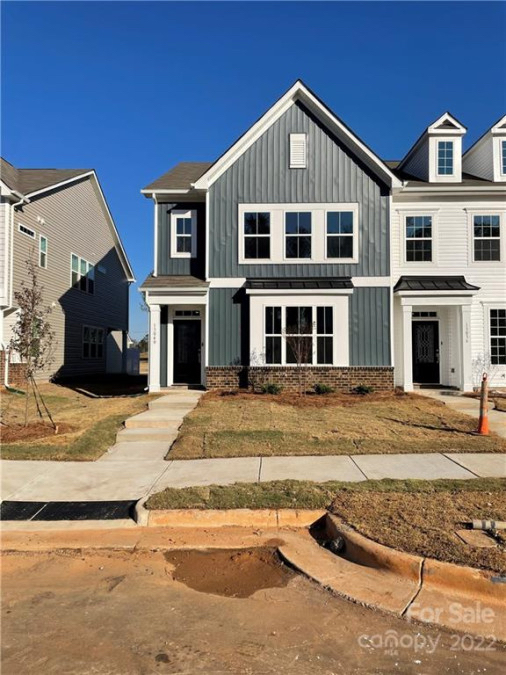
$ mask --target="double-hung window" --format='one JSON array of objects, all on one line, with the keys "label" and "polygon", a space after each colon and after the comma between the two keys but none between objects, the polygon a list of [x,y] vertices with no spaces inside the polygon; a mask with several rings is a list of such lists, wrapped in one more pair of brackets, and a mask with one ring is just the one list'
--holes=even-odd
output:
[{"label": "double-hung window", "polygon": [[94,265],[74,254],[71,254],[71,283],[73,287],[90,294],[94,293],[95,270]]},{"label": "double-hung window", "polygon": [[104,330],[101,328],[83,325],[82,342],[82,354],[83,358],[98,359],[103,358]]},{"label": "double-hung window", "polygon": [[406,240],[406,262],[432,262],[432,216],[421,216],[406,216],[405,224]]},{"label": "double-hung window", "polygon": [[437,146],[438,150],[437,155],[437,171],[438,175],[453,175],[454,171],[453,164],[454,166],[454,158],[453,141],[439,141]]},{"label": "double-hung window", "polygon": [[473,215],[474,261],[500,261],[500,215]]},{"label": "double-hung window", "polygon": [[244,259],[270,259],[270,212],[246,212],[244,215]]},{"label": "double-hung window", "polygon": [[326,217],[326,230],[327,242],[326,246],[327,254],[327,258],[344,258],[346,259],[354,257],[353,245],[354,233],[354,213],[351,211],[342,211],[340,212],[327,212]]},{"label": "double-hung window", "polygon": [[490,309],[490,350],[491,364],[496,365],[506,365],[506,309]]},{"label": "double-hung window", "polygon": [[191,258],[196,256],[196,210],[173,210],[171,213],[171,256],[177,258]]},{"label": "double-hung window", "polygon": [[39,240],[39,266],[42,268],[47,268],[48,243],[47,237],[40,235]]},{"label": "double-hung window", "polygon": [[265,351],[265,361],[267,365],[328,365],[333,363],[334,343],[334,324],[333,307],[325,306],[269,306],[265,308],[264,329]]},{"label": "double-hung window", "polygon": [[288,259],[310,259],[312,255],[312,231],[311,212],[285,212],[285,257]]}]

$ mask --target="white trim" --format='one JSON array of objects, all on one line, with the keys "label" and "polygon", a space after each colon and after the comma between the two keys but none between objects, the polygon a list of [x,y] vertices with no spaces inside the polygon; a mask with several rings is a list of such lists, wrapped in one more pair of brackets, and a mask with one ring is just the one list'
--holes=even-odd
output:
[{"label": "white trim", "polygon": [[286,93],[219,158],[194,184],[195,189],[207,189],[292,105],[299,99],[333,131],[348,141],[350,149],[378,171],[391,186],[401,187],[402,183],[372,150],[371,150],[326,107],[299,79]]},{"label": "white trim", "polygon": [[[18,232],[28,237],[34,241],[36,240],[36,231],[20,222],[18,222]],[[24,230],[28,230],[29,231],[24,231],[20,228],[24,228]]]},{"label": "white trim", "polygon": [[353,288],[348,288],[346,289],[246,289],[246,294],[253,296],[284,296],[288,297],[295,296],[336,296],[351,295],[353,292]]},{"label": "white trim", "polygon": [[354,287],[390,287],[392,284],[392,280],[390,276],[379,276],[375,277],[359,276],[352,276],[351,279]]},{"label": "white trim", "polygon": [[289,133],[289,169],[303,169],[307,168],[307,133]]},{"label": "white trim", "polygon": [[[201,321],[201,332],[200,361],[201,367],[200,380],[200,384],[205,384],[207,358],[207,307],[205,303],[196,304],[190,303],[186,303],[177,304],[175,303],[168,306],[167,327],[167,386],[172,386],[174,382],[174,322],[181,320]],[[174,313],[178,310],[190,309],[191,310],[198,308],[200,309],[200,316],[194,317],[176,317]]]},{"label": "white trim", "polygon": [[205,279],[208,280],[209,276],[209,258],[210,254],[209,235],[209,216],[210,212],[209,201],[209,194],[210,193],[206,192],[205,199],[205,275]]},{"label": "white trim", "polygon": [[[506,234],[505,230],[506,216],[506,210],[489,208],[468,207],[463,210],[467,213],[469,242],[468,251],[468,265],[472,268],[504,268],[506,257]],[[499,216],[499,240],[500,260],[488,260],[480,261],[475,260],[474,249],[475,240],[474,233],[474,216]]]},{"label": "white trim", "polygon": [[400,303],[402,307],[409,306],[411,307],[428,305],[433,306],[449,306],[472,305],[472,296],[478,291],[470,292],[457,292],[453,296],[449,294],[443,295],[437,292],[425,292],[418,295],[410,295],[411,292],[396,293],[400,298]]},{"label": "white trim", "polygon": [[148,386],[150,392],[156,392],[160,391],[160,355],[161,315],[161,308],[160,304],[151,304],[149,307],[149,348],[148,371]]},{"label": "white trim", "polygon": [[[47,269],[48,267],[48,251],[49,247],[48,242],[48,238],[47,236],[40,233],[39,234],[39,241],[38,262],[38,266],[42,269]],[[46,250],[44,253],[42,250],[41,246],[42,240],[43,239],[44,239],[46,243]],[[41,265],[41,257],[42,253],[46,254],[45,255],[45,265]]]},{"label": "white trim", "polygon": [[187,194],[192,190],[188,189],[143,189],[139,191],[143,194],[150,196],[155,196],[158,194],[176,195],[181,194]]},{"label": "white trim", "polygon": [[[194,209],[172,209],[170,212],[170,233],[171,243],[170,258],[195,258],[197,254],[197,211]],[[177,219],[182,217],[186,219],[191,219],[191,234],[178,235],[177,230]],[[177,238],[180,236],[191,239],[191,252],[177,252]]]},{"label": "white trim", "polygon": [[154,207],[154,268],[153,275],[154,277],[158,276],[158,232],[159,228],[158,219],[158,203],[155,195],[153,195]]},{"label": "white trim", "polygon": [[239,288],[243,286],[246,281],[245,277],[233,277],[229,278],[209,278],[210,288]]},{"label": "white trim", "polygon": [[[418,267],[429,268],[438,266],[438,243],[439,239],[438,226],[438,221],[439,209],[427,209],[419,208],[411,209],[406,208],[402,209],[395,209],[399,212],[401,244],[402,265],[408,268],[413,267]],[[407,261],[407,254],[406,219],[409,217],[431,217],[431,261]]]}]

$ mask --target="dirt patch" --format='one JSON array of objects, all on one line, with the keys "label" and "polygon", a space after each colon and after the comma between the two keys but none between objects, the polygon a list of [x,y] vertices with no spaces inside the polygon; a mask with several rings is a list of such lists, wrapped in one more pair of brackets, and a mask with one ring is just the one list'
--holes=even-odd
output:
[{"label": "dirt patch", "polygon": [[270,549],[248,549],[244,550],[176,551],[165,553],[165,560],[176,567],[172,574],[174,579],[197,591],[229,597],[247,598],[260,589],[284,587],[296,574],[283,564],[275,551]]},{"label": "dirt patch", "polygon": [[485,492],[476,492],[471,489],[464,491],[428,492],[354,492],[344,489],[337,493],[330,510],[358,531],[375,541],[405,552],[434,558],[442,561],[486,569],[506,575],[506,538],[502,535],[497,536],[498,547],[493,548],[474,547],[464,542],[456,533],[467,522],[474,519],[506,520],[506,495],[505,491]]},{"label": "dirt patch", "polygon": [[366,395],[350,394],[339,392],[319,395],[311,391],[302,396],[294,392],[282,392],[278,394],[260,394],[249,391],[225,390],[214,390],[207,393],[205,398],[221,400],[231,398],[244,401],[259,400],[299,408],[319,408],[331,406],[350,407],[364,403],[364,401],[375,402],[408,397],[411,395],[398,389],[392,392],[374,392]]},{"label": "dirt patch", "polygon": [[57,434],[65,434],[75,432],[76,426],[66,423],[57,423],[57,429],[56,433],[52,426],[47,423],[38,422],[32,423],[26,426],[17,424],[11,426],[3,425],[1,428],[1,438],[3,443],[7,443],[34,440],[55,436]]}]

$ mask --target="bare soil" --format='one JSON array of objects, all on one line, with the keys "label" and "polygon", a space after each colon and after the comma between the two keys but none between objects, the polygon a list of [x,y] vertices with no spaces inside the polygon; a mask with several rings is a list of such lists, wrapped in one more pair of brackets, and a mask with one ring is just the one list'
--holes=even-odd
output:
[{"label": "bare soil", "polygon": [[172,575],[174,579],[197,591],[232,597],[247,598],[260,589],[286,586],[296,573],[283,564],[275,550],[256,548],[258,549],[199,551],[173,551],[165,554],[166,561],[176,567]]},{"label": "bare soil", "polygon": [[9,443],[23,441],[38,440],[43,438],[52,437],[58,434],[70,434],[76,430],[75,425],[59,422],[56,431],[49,423],[39,422],[34,422],[26,426],[22,424],[6,425],[1,425],[1,439],[3,443]]},{"label": "bare soil", "polygon": [[[472,640],[438,629],[411,624],[392,616],[378,613],[337,598],[296,573],[285,585],[258,590],[248,597],[228,597],[197,591],[172,578],[173,567],[161,552],[61,552],[4,554],[2,569],[2,675],[147,675],[151,673],[225,675],[367,675],[374,674],[424,675],[503,674],[506,650],[492,641]],[[214,574],[211,568],[217,560],[211,556],[207,565],[199,561],[203,575]]]},{"label": "bare soil", "polygon": [[466,451],[473,452],[506,452],[506,440],[492,433],[489,437],[475,435],[477,420],[447,407],[444,403],[424,396],[396,391],[364,395],[340,394],[299,396],[295,394],[265,395],[238,392],[210,392],[201,398],[198,406],[185,419],[177,439],[170,451],[167,459],[188,459],[212,457],[293,455],[324,455]]},{"label": "bare soil", "polygon": [[486,569],[506,575],[506,538],[502,532],[496,536],[498,546],[494,548],[475,547],[465,543],[456,535],[456,531],[463,529],[464,524],[474,519],[506,520],[506,491],[474,492],[471,485],[468,490],[454,490],[428,493],[424,492],[376,492],[372,491],[362,492],[343,489],[337,493],[329,510],[360,532],[373,540],[396,549],[453,563]]}]

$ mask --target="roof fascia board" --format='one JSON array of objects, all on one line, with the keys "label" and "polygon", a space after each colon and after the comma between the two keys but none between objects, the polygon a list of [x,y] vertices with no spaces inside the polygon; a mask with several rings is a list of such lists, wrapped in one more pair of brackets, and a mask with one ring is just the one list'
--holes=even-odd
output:
[{"label": "roof fascia board", "polygon": [[228,151],[193,184],[196,189],[207,189],[292,105],[299,99],[321,118],[330,128],[334,127],[340,134],[345,136],[355,150],[386,177],[389,184],[393,187],[400,187],[402,183],[379,158],[328,109],[320,100],[299,81],[298,81],[235,143],[231,147]]},{"label": "roof fascia board", "polygon": [[[454,133],[459,135],[467,132],[467,128],[463,125],[453,116],[449,112],[445,112],[434,122],[427,129],[428,133],[433,134],[433,133],[438,134],[450,134]],[[455,125],[454,129],[448,127],[441,129],[437,128],[446,121],[448,121]]]},{"label": "roof fascia board", "polygon": [[317,288],[307,289],[289,289],[285,288],[281,289],[253,289],[249,288],[245,290],[247,295],[288,295],[292,296],[305,295],[323,295],[327,296],[344,295],[349,295],[353,294],[353,288],[345,288],[321,289]]},{"label": "roof fascia board", "polygon": [[409,185],[403,188],[398,194],[403,194],[407,192],[416,193],[422,193],[442,195],[450,195],[466,193],[470,195],[474,193],[482,195],[488,193],[504,192],[505,189],[503,185],[477,186],[465,186],[467,185],[454,186],[449,189],[446,185],[440,189],[431,184],[426,187],[409,187]]},{"label": "roof fascia board", "polygon": [[140,192],[145,195],[150,196],[158,194],[188,194],[192,190],[188,189],[180,188],[182,189],[142,189]]},{"label": "roof fascia board", "polygon": [[25,197],[32,198],[41,194],[64,186],[90,176],[94,175],[94,171],[89,171],[91,172],[86,172],[60,182],[50,185],[38,190],[26,194]]}]

